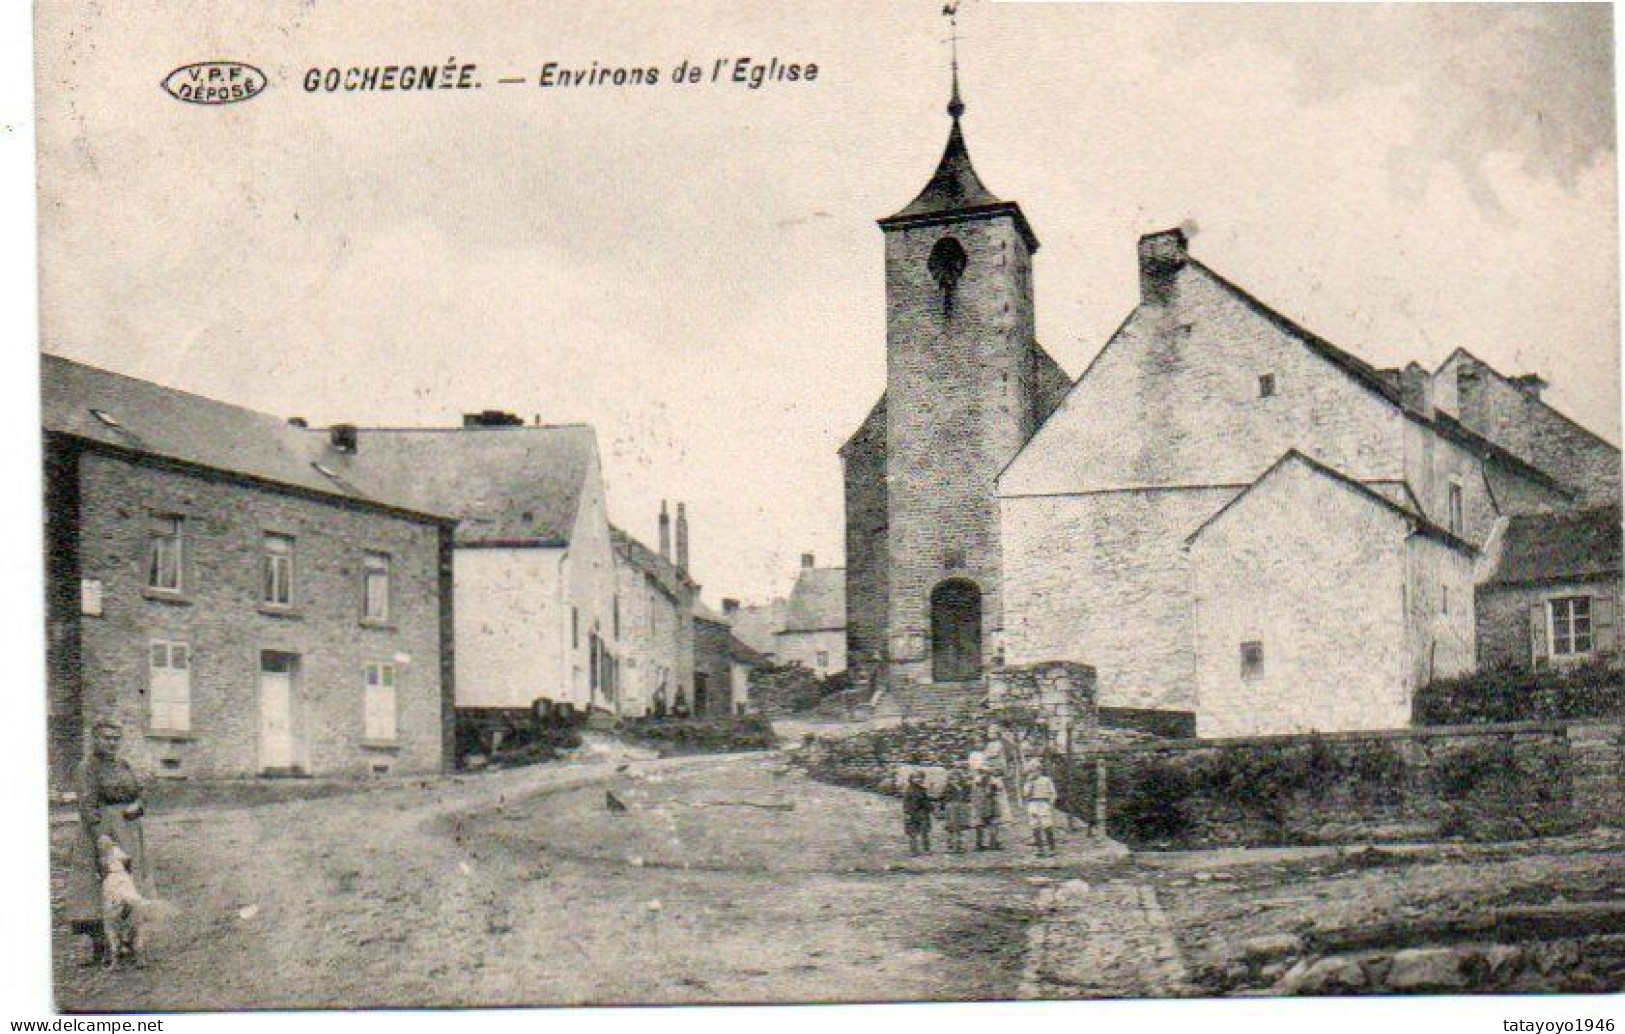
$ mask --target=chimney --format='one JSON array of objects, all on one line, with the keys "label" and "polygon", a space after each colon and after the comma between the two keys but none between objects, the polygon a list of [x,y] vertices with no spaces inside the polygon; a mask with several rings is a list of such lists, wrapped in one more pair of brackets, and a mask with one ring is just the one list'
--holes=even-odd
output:
[{"label": "chimney", "polygon": [[1511,383],[1526,394],[1538,401],[1542,398],[1542,394],[1548,383],[1536,373],[1530,372],[1510,378]]},{"label": "chimney", "polygon": [[664,559],[671,561],[671,524],[666,502],[662,500],[659,518],[659,554]]},{"label": "chimney", "polygon": [[1411,362],[1399,373],[1399,385],[1402,404],[1428,418],[1433,418],[1435,412],[1433,404],[1431,378],[1427,371],[1416,362]]},{"label": "chimney", "polygon": [[1167,303],[1172,292],[1174,276],[1186,263],[1188,257],[1186,236],[1183,230],[1177,228],[1142,236],[1138,244],[1138,256],[1142,302]]},{"label": "chimney", "polygon": [[725,598],[721,601],[724,616],[735,616],[740,608],[740,600],[733,598]]},{"label": "chimney", "polygon": [[308,422],[305,417],[295,416],[288,418],[287,423],[291,426],[303,429],[309,426]]},{"label": "chimney", "polygon": [[352,424],[334,424],[329,430],[330,447],[339,452],[355,454],[358,447],[358,428]]},{"label": "chimney", "polygon": [[523,426],[523,420],[516,415],[499,410],[484,410],[478,413],[463,414],[463,428]]},{"label": "chimney", "polygon": [[689,565],[689,537],[685,506],[684,502],[678,502],[677,508],[675,536],[676,550],[676,565],[681,570],[687,570]]},{"label": "chimney", "polygon": [[803,570],[812,570],[815,566],[815,555],[812,553],[803,553],[801,556],[801,566]]}]

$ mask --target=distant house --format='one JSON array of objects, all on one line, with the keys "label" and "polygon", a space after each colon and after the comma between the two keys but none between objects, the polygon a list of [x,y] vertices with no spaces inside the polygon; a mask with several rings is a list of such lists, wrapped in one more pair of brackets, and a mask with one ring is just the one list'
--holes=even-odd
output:
[{"label": "distant house", "polygon": [[617,579],[615,641],[622,654],[619,713],[630,718],[649,714],[659,699],[669,708],[679,693],[686,695],[693,683],[695,650],[694,607],[698,584],[668,556],[649,549],[620,528],[612,527]]},{"label": "distant house", "polygon": [[1486,576],[1477,589],[1477,635],[1480,663],[1484,666],[1508,665],[1528,669],[1618,659],[1617,614],[1622,591],[1621,508],[1614,505],[1574,511],[1513,516],[1501,534],[1486,546]]},{"label": "distant house", "polygon": [[814,554],[802,555],[800,571],[786,608],[784,624],[775,634],[774,660],[782,664],[801,664],[823,676],[846,671],[846,570],[841,567],[816,567]]},{"label": "distant house", "polygon": [[749,706],[749,677],[752,670],[766,663],[766,658],[752,649],[735,636],[726,617],[697,601],[694,612],[694,669],[692,697],[687,699],[692,715],[742,714]]},{"label": "distant house", "polygon": [[785,625],[787,613],[787,600],[782,597],[777,597],[764,604],[742,606],[736,599],[723,599],[723,616],[729,620],[735,635],[742,641],[769,661],[776,661],[777,642],[776,635]]},{"label": "distant house", "polygon": [[60,784],[85,751],[89,723],[106,715],[123,721],[125,753],[137,770],[160,777],[237,777],[259,774],[354,775],[437,771],[451,756],[453,686],[450,576],[453,519],[398,488],[398,478],[355,452],[353,428],[318,436],[278,418],[46,355],[42,360],[42,416],[45,444],[49,737],[53,783]]},{"label": "distant house", "polygon": [[460,428],[360,429],[350,462],[381,472],[383,482],[418,507],[457,517],[454,563],[457,695],[458,718],[472,729],[495,727],[521,719],[543,700],[586,708],[617,709],[623,669],[616,634],[616,570],[595,433],[585,425],[526,426],[515,416],[494,411],[468,415]]}]

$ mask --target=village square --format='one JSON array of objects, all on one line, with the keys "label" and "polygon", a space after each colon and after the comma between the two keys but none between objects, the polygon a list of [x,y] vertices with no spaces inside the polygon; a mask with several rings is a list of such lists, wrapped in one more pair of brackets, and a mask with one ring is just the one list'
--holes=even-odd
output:
[{"label": "village square", "polygon": [[630,513],[611,504],[628,452],[591,422],[550,423],[522,394],[414,426],[314,421],[218,400],[45,349],[41,358],[54,971],[59,1008],[86,1011],[1479,993],[1597,993],[1625,991],[1625,684],[1621,672],[1621,456],[1617,445],[1549,400],[1567,369],[1502,368],[1459,346],[1431,362],[1375,363],[1299,322],[1292,297],[1264,301],[1207,256],[1196,224],[1146,226],[1114,246],[1139,292],[1084,369],[1067,369],[1039,339],[1035,274],[1049,233],[973,162],[975,126],[1021,114],[982,108],[961,74],[955,2],[931,165],[874,229],[872,260],[884,273],[884,379],[839,388],[868,408],[838,450],[842,556],[788,541],[773,595],[745,594],[704,568],[695,502],[655,486],[659,505]]}]

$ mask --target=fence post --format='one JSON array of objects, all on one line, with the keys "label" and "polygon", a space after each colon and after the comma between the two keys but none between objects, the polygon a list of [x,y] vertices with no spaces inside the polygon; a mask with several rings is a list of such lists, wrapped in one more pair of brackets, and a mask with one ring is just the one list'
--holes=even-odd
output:
[{"label": "fence post", "polygon": [[1096,773],[1096,793],[1094,819],[1094,825],[1096,834],[1102,837],[1106,837],[1106,821],[1107,771],[1104,759],[1098,757],[1095,762]]}]

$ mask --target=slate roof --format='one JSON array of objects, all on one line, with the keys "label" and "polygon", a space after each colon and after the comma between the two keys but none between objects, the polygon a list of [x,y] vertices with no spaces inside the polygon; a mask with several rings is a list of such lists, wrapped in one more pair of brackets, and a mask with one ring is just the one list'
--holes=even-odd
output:
[{"label": "slate roof", "polygon": [[844,629],[846,624],[845,569],[840,567],[802,569],[789,598],[783,632],[805,632]]},{"label": "slate roof", "polygon": [[1515,585],[1565,581],[1586,581],[1620,576],[1621,568],[1622,509],[1617,505],[1587,509],[1512,516],[1502,534],[1498,563],[1485,585]]},{"label": "slate roof", "polygon": [[1395,502],[1377,490],[1295,449],[1290,449],[1262,474],[1221,508],[1207,518],[1184,542],[1190,544],[1250,495],[1255,489],[1290,464],[1299,463],[1314,473],[1330,479],[1350,489],[1366,500],[1410,522],[1415,532],[1470,554],[1477,554],[1478,550],[1472,544],[1429,520],[1418,512]]},{"label": "slate roof", "polygon": [[1234,295],[1251,310],[1337,367],[1357,383],[1389,402],[1411,419],[1476,453],[1546,487],[1573,495],[1573,489],[1526,460],[1462,424],[1453,416],[1441,410],[1426,415],[1406,404],[1395,378],[1324,339],[1283,315],[1193,257],[1187,255],[1185,261]]},{"label": "slate roof", "polygon": [[581,425],[433,428],[360,429],[354,461],[369,469],[395,492],[432,511],[448,513],[460,518],[455,540],[460,544],[562,546],[569,543],[590,472],[594,469],[597,449],[593,428]]},{"label": "slate roof", "polygon": [[306,493],[316,493],[444,521],[448,512],[406,491],[378,465],[331,450],[324,435],[317,435],[277,417],[47,354],[41,357],[42,426],[46,432],[68,436],[121,452],[146,455]]},{"label": "slate roof", "polygon": [[679,598],[683,589],[693,589],[697,584],[672,562],[646,546],[619,527],[610,525],[610,533],[613,546],[618,556],[656,582],[666,594],[675,599]]},{"label": "slate roof", "polygon": [[1038,249],[1038,240],[1016,203],[1000,200],[982,183],[971,161],[958,115],[953,117],[949,136],[937,168],[925,187],[907,206],[892,215],[878,221],[884,227],[1007,214],[1012,216],[1032,252]]}]

